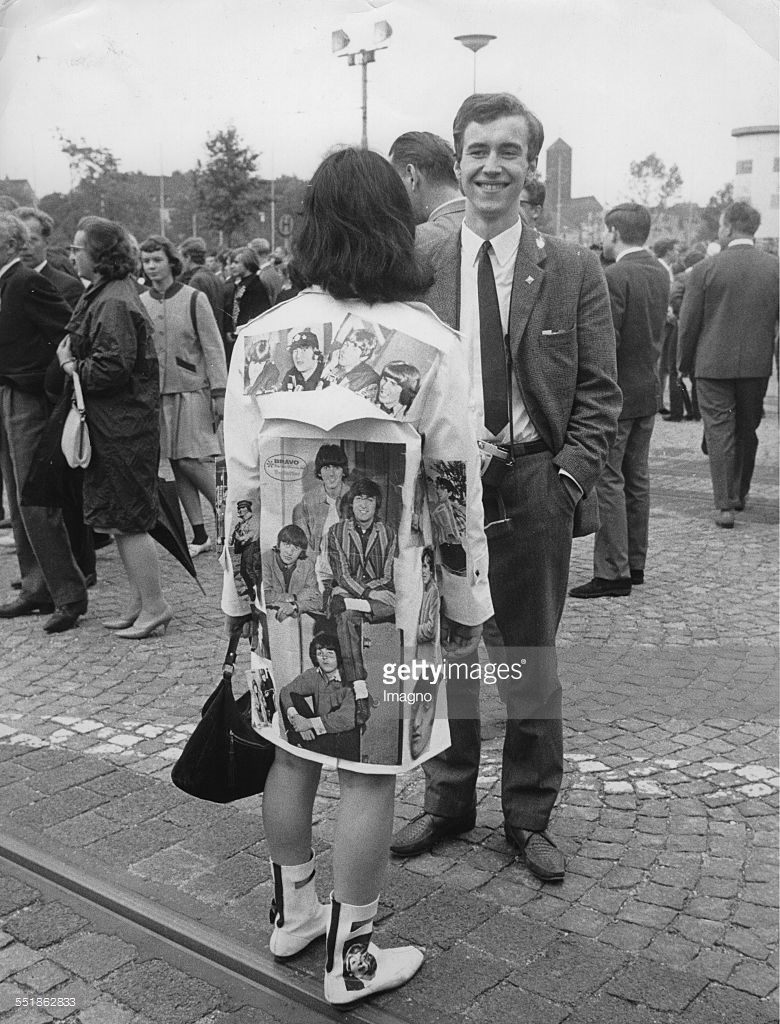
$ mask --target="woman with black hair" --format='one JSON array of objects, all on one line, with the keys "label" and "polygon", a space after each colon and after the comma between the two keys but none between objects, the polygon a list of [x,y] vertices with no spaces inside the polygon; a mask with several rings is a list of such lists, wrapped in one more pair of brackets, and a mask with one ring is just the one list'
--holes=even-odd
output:
[{"label": "woman with black hair", "polygon": [[[349,148],[331,153],[315,172],[304,200],[300,233],[294,243],[292,276],[301,293],[255,320],[246,333],[278,346],[305,323],[321,337],[335,385],[323,390],[254,394],[245,389],[244,366],[235,358],[228,377],[225,430],[229,488],[228,519],[239,500],[259,501],[266,511],[260,531],[274,526],[274,479],[282,480],[278,508],[283,508],[287,487],[303,489],[301,460],[295,456],[295,439],[319,440],[315,466],[326,493],[305,492],[292,514],[319,553],[327,529],[328,550],[340,563],[332,569],[344,617],[382,612],[380,630],[395,630],[394,651],[398,652],[401,633],[414,637],[421,603],[420,549],[410,530],[414,483],[420,473],[421,439],[425,437],[425,459],[461,459],[466,480],[470,574],[445,581],[443,599],[451,633],[472,642],[492,613],[487,580],[487,549],[483,534],[478,450],[469,415],[466,364],[457,336],[423,307],[408,304],[431,284],[431,274],[415,259],[415,224],[408,196],[392,165],[374,152]],[[360,680],[339,638],[343,672],[337,685],[352,687],[356,752],[332,756],[290,743],[280,715],[261,733],[278,747],[263,796],[263,815],[274,880],[272,953],[290,957],[327,931],[325,997],[341,1006],[407,982],[422,965],[423,953],[411,946],[381,950],[370,941],[389,855],[396,775],[412,766],[403,757],[408,720],[384,706],[369,718],[363,709],[382,692],[382,682],[368,663]],[[312,812],[323,763],[338,768],[340,800],[333,847],[333,892],[329,904],[319,904],[314,882]],[[375,403],[379,373],[389,344],[400,347],[420,369],[419,394],[402,423],[380,412]],[[362,453],[361,474],[402,460],[393,524],[375,526],[380,494],[361,480],[352,496],[352,518],[347,522],[341,499],[347,467],[343,436]],[[222,608],[235,624],[253,611],[236,567],[226,566]],[[424,758],[447,747],[447,722],[438,721]],[[298,723],[300,734],[324,735],[329,730],[319,714]],[[380,748],[371,744],[386,725],[394,741]],[[360,343],[360,363],[355,367],[341,356]],[[283,687],[290,679],[276,680],[278,704],[284,709]],[[283,442],[293,457],[263,456],[279,451]],[[422,515],[424,529],[431,537],[430,518]]]},{"label": "woman with black hair", "polygon": [[93,458],[83,474],[84,521],[94,529],[114,536],[131,587],[129,596],[121,617],[102,623],[122,639],[140,639],[168,626],[173,614],[162,594],[156,547],[148,532],[157,521],[157,476],[159,456],[159,376],[152,327],[139,298],[133,277],[134,261],[128,235],[121,225],[96,217],[86,217],[79,223],[72,248],[79,276],[91,280],[68,325],[68,335],[56,352],[63,371],[70,377],[76,370],[84,393]]}]

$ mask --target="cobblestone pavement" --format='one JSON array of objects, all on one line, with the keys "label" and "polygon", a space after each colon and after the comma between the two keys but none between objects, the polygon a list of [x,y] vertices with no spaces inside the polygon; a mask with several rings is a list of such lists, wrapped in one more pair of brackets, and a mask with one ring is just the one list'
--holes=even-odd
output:
[{"label": "cobblestone pavement", "polygon": [[[426,947],[426,965],[409,985],[374,1002],[411,1021],[483,1022],[502,1018],[572,1024],[766,1024],[777,1019],[777,569],[777,384],[770,383],[751,502],[731,532],[714,527],[707,460],[699,452],[700,424],[657,422],[651,454],[653,501],[647,582],[626,599],[569,602],[562,625],[560,660],[565,696],[566,776],[552,826],[569,864],[563,885],[543,885],[527,872],[503,838],[500,799],[502,705],[486,688],[477,828],[419,858],[392,862],[382,900],[378,942],[412,941]],[[218,607],[219,571],[209,555],[197,559],[207,597],[164,555],[166,594],[177,613],[167,637],[129,644],[105,633],[98,621],[119,611],[123,576],[113,547],[101,553],[89,614],[76,631],[48,638],[38,616],[0,622],[0,809],[5,831],[254,946],[264,958],[271,885],[257,797],[226,808],[193,801],[170,785],[169,772],[217,676],[224,644]],[[178,1017],[146,998],[149,987],[116,982],[153,970],[138,950],[100,941],[110,967],[95,975],[89,929],[0,879],[0,1021],[37,1022],[65,1017],[44,1008],[25,1015],[8,1002],[12,995],[54,992],[80,978],[94,1006],[111,1006],[111,1014],[84,1006],[71,1019],[85,1024],[234,1023],[220,1002],[184,1002]],[[331,882],[330,849],[337,796],[336,776],[326,773],[316,805],[315,843],[321,856],[317,885],[324,898]],[[422,775],[415,773],[398,781],[397,819],[413,817],[422,801]],[[591,578],[592,539],[575,541],[571,585]],[[287,968],[299,977],[320,978],[323,948],[318,943]],[[17,568],[12,552],[0,547],[0,593],[8,588]],[[163,990],[182,983],[161,970]],[[29,940],[31,919],[40,931],[37,945]]]}]

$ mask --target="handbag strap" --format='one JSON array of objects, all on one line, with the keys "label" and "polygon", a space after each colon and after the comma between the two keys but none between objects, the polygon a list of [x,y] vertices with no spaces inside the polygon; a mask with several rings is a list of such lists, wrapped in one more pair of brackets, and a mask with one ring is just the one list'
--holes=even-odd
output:
[{"label": "handbag strap", "polygon": [[222,670],[223,679],[232,680],[234,672],[238,646],[241,638],[243,623],[233,630],[231,632]]},{"label": "handbag strap", "polygon": [[78,373],[74,370],[72,376],[74,392],[74,402],[80,414],[85,415],[85,407],[82,389]]}]

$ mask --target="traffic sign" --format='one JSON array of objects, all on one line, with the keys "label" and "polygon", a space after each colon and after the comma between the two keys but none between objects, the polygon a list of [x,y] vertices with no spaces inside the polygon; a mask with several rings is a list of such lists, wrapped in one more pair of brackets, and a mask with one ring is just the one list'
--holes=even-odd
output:
[{"label": "traffic sign", "polygon": [[279,234],[286,238],[292,234],[294,223],[292,215],[288,214],[284,214],[279,219],[278,226]]}]

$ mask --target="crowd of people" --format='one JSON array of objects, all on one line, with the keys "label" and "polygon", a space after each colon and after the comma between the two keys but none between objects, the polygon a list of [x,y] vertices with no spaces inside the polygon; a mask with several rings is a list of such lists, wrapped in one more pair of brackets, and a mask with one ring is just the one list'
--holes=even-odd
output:
[{"label": "crowd of people", "polygon": [[[124,640],[148,637],[170,623],[154,545],[159,459],[169,459],[196,557],[214,547],[202,505],[225,518],[223,612],[252,638],[256,679],[263,679],[261,728],[278,747],[262,801],[274,886],[270,951],[288,958],[326,934],[325,998],[339,1006],[405,983],[424,962],[414,947],[380,949],[371,938],[388,856],[412,857],[475,827],[480,753],[479,672],[447,677],[443,734],[432,711],[415,710],[381,757],[367,744],[374,701],[364,631],[389,626],[427,658],[478,669],[480,642],[496,665],[525,656],[524,680],[498,681],[507,716],[501,783],[505,835],[529,870],[546,883],[561,883],[567,866],[548,826],[563,778],[562,693],[554,647],[567,593],[572,537],[594,535],[594,578],[568,591],[572,598],[628,597],[644,581],[649,537],[649,453],[655,418],[702,420],[718,527],[730,529],[748,502],[764,396],[777,352],[778,260],[753,245],[759,217],[749,203],[733,202],[721,215],[717,255],[662,238],[650,249],[651,211],[634,202],[607,211],[599,253],[536,230],[546,196],[535,172],[545,133],[537,116],[515,95],[470,95],[454,117],[452,145],[426,131],[410,131],[393,142],[388,158],[348,147],[326,157],[308,187],[290,264],[262,238],[218,256],[196,237],[176,245],[156,234],[138,244],[123,226],[92,215],[81,220],[70,248],[72,268],[47,251],[52,219],[32,207],[0,213],[0,465],[20,574],[17,597],[0,606],[2,619],[47,612],[46,632],[69,630],[86,611],[96,539],[114,538],[130,585],[122,615],[103,624]],[[57,508],[41,499],[40,471],[70,401],[75,374],[84,392],[94,454],[85,471],[60,467]],[[338,767],[341,797],[333,846],[334,893],[321,904],[316,890],[311,813],[323,764]],[[426,775],[420,814],[392,835],[394,775],[419,764]],[[306,616],[313,622],[296,669],[283,667],[284,628]],[[218,511],[213,459],[226,456],[228,491]]]}]

